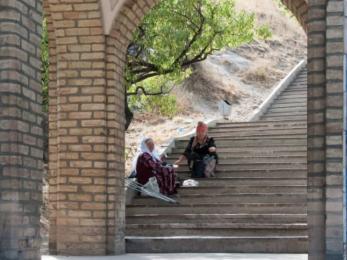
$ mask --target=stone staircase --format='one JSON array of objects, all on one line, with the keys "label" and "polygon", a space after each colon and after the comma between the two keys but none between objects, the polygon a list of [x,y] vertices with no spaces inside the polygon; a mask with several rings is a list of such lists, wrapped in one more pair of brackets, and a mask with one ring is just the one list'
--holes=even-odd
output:
[{"label": "stone staircase", "polygon": [[[306,110],[307,82],[306,69],[303,69],[289,86],[277,97],[258,121],[240,123],[220,122],[209,130],[209,135],[215,138],[220,158],[220,162],[217,168],[216,178],[204,179],[199,180],[199,187],[186,187],[179,190],[179,204],[173,205],[149,197],[136,197],[126,209],[126,251],[134,253],[233,252],[240,253],[307,253],[307,208],[306,204],[307,160],[307,115]],[[177,140],[168,160],[173,161],[183,152],[188,140]],[[189,171],[185,165],[178,169],[178,175],[184,179],[189,178]]]}]

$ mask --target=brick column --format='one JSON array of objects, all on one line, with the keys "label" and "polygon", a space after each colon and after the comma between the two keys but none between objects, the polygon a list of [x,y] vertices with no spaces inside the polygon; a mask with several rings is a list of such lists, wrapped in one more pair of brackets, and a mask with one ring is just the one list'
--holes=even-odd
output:
[{"label": "brick column", "polygon": [[342,163],[343,109],[343,19],[343,0],[319,0],[317,1],[309,1],[308,24],[309,47],[308,52],[308,64],[309,68],[308,83],[309,87],[308,98],[308,158],[309,162],[308,183],[308,211],[309,233],[309,258],[313,260],[322,259],[343,259],[343,212],[342,189],[343,179],[342,175],[343,169]]},{"label": "brick column", "polygon": [[41,25],[41,1],[37,0],[28,1],[24,0],[9,1],[5,0],[0,0],[0,256],[1,260],[39,259],[40,239],[40,212],[41,198],[43,147],[41,122],[42,118],[41,109],[41,66],[40,57]]},{"label": "brick column", "polygon": [[326,148],[326,242],[326,259],[343,259],[343,105],[343,66],[344,44],[343,39],[344,5],[343,0],[329,0],[327,5],[326,56]]},{"label": "brick column", "polygon": [[[101,12],[98,0],[90,1],[70,0],[72,1],[49,1],[47,8],[48,15],[51,19],[51,27],[48,33],[53,34],[54,42],[50,44],[51,52],[54,56],[54,66],[51,70],[50,97],[53,101],[50,105],[50,137],[53,142],[49,145],[50,153],[49,173],[50,185],[50,224],[51,230],[49,247],[51,253],[66,255],[100,255],[124,253],[124,205],[124,168],[123,149],[124,145],[123,114],[124,109],[122,93],[111,83],[115,80],[107,76],[106,69],[106,38],[103,33]],[[107,65],[109,70],[113,70],[115,61]],[[122,98],[121,104],[118,98]]]},{"label": "brick column", "polygon": [[326,94],[326,74],[325,70],[326,40],[326,0],[317,0],[308,2],[308,15],[307,19],[308,41],[308,209],[309,241],[309,260],[325,260],[325,248],[325,160],[326,156],[325,151],[325,141],[326,128],[325,124]]}]

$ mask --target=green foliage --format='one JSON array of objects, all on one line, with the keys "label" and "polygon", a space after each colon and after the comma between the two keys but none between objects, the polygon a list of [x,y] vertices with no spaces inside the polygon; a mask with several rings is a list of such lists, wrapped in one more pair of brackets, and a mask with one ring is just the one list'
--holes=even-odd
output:
[{"label": "green foliage", "polygon": [[178,110],[177,106],[176,97],[172,95],[167,94],[165,95],[151,96],[147,96],[143,95],[139,97],[134,97],[130,98],[129,104],[132,109],[135,109],[139,111],[143,111],[155,113],[171,118],[177,114]]},{"label": "green foliage", "polygon": [[[127,64],[125,72],[125,78],[127,82],[127,93],[133,92],[139,84],[145,88],[147,92],[158,92],[163,85],[165,89],[170,89],[170,85],[178,85],[191,74],[192,64],[202,61],[215,52],[224,48],[234,48],[252,41],[256,38],[267,39],[272,36],[271,30],[265,25],[257,28],[254,14],[243,12],[237,12],[233,0],[163,0],[147,14],[142,23],[134,33],[133,40],[128,49]],[[165,115],[172,116],[177,111],[175,98],[165,94],[161,102],[159,96],[131,95],[129,99],[130,108],[140,110],[152,111]]]},{"label": "green foliage", "polygon": [[163,116],[166,116],[171,118],[177,114],[178,110],[177,108],[176,97],[172,95],[165,95],[163,96],[147,96],[146,98],[146,102],[144,103],[145,109],[145,110],[153,113],[157,113]]},{"label": "green foliage", "polygon": [[271,38],[272,36],[272,32],[268,25],[264,25],[260,26],[257,30],[257,37],[263,40],[267,40]]},{"label": "green foliage", "polygon": [[255,15],[244,12],[236,12],[233,0],[164,0],[149,12],[138,29],[134,34],[134,40],[129,49],[128,62],[126,70],[126,80],[131,84],[137,83],[150,77],[167,74],[177,76],[192,64],[205,59],[209,54],[226,47],[236,47],[244,43],[250,42],[256,37],[255,19]]},{"label": "green foliage", "polygon": [[42,78],[42,97],[43,99],[42,104],[42,108],[44,112],[48,112],[48,104],[49,100],[48,95],[49,72],[49,57],[48,40],[48,36],[47,23],[46,19],[43,19],[42,24],[42,28],[41,49],[41,54],[42,70],[41,74]]},{"label": "green foliage", "polygon": [[[179,81],[181,81],[181,78],[175,79],[172,78],[171,81],[168,81],[168,77],[164,76],[160,76],[156,77],[150,78],[142,82],[142,86],[150,93],[156,93],[160,92],[159,86],[165,85],[163,91],[168,94],[158,95],[133,95],[128,98],[130,108],[133,110],[143,111],[157,113],[163,116],[172,117],[176,115],[178,111],[177,106],[176,97],[167,93]],[[136,90],[135,86],[130,87],[130,91],[134,91]],[[183,77],[186,77],[184,73],[182,73]],[[166,83],[169,82],[170,84]]]}]

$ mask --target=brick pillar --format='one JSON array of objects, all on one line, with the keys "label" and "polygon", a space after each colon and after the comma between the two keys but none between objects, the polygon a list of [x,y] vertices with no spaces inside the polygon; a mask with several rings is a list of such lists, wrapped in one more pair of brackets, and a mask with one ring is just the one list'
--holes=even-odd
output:
[{"label": "brick pillar", "polygon": [[308,98],[308,158],[309,162],[308,183],[308,203],[309,241],[309,258],[313,260],[322,259],[336,260],[343,258],[343,206],[342,195],[343,179],[342,175],[343,169],[342,161],[343,125],[343,23],[343,0],[319,0],[317,1],[309,1],[308,24],[309,47],[308,52],[308,60],[309,72],[308,83],[309,87]]},{"label": "brick pillar", "polygon": [[344,74],[343,69],[344,41],[343,42],[344,34],[343,28],[344,16],[344,4],[343,0],[329,0],[327,5],[326,56],[326,148],[326,239],[325,244],[326,252],[326,259],[343,259],[343,105],[343,78]]},{"label": "brick pillar", "polygon": [[42,119],[41,108],[41,64],[40,59],[41,21],[41,1],[37,0],[28,1],[24,0],[9,1],[5,0],[0,0],[0,155],[0,260],[39,259],[40,239],[40,210],[41,200],[43,145],[41,123]]},{"label": "brick pillar", "polygon": [[325,141],[326,128],[325,124],[326,94],[326,68],[325,63],[326,47],[326,0],[317,0],[313,1],[308,1],[308,15],[307,19],[308,41],[308,204],[309,246],[309,260],[325,260],[325,249],[325,160],[326,156],[325,151]]},{"label": "brick pillar", "polygon": [[[49,252],[64,255],[100,255],[124,253],[124,214],[124,158],[124,140],[123,119],[124,104],[123,94],[111,83],[115,81],[106,74],[106,64],[108,71],[113,70],[115,66],[115,61],[106,63],[106,37],[103,32],[99,0],[90,1],[72,0],[70,1],[49,1],[47,8],[48,14],[51,19],[50,39],[54,38],[50,53],[54,55],[55,67],[51,70],[50,97],[53,101],[50,105],[50,138],[54,141],[49,145],[50,153],[49,173],[51,214],[50,219],[50,227],[54,232],[50,235]],[[121,103],[117,103],[121,97]]]}]

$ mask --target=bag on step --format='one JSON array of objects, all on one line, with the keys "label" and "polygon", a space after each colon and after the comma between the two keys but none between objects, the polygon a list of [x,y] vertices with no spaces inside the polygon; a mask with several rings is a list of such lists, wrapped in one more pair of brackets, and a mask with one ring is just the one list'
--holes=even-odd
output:
[{"label": "bag on step", "polygon": [[[143,189],[144,189],[150,192],[155,193],[160,193],[160,190],[156,177],[151,177],[145,185],[143,185]],[[147,194],[145,193],[144,193],[142,194]]]},{"label": "bag on step", "polygon": [[215,157],[208,155],[207,154],[204,158],[205,169],[204,170],[204,174],[206,178],[215,177],[216,160]]}]

